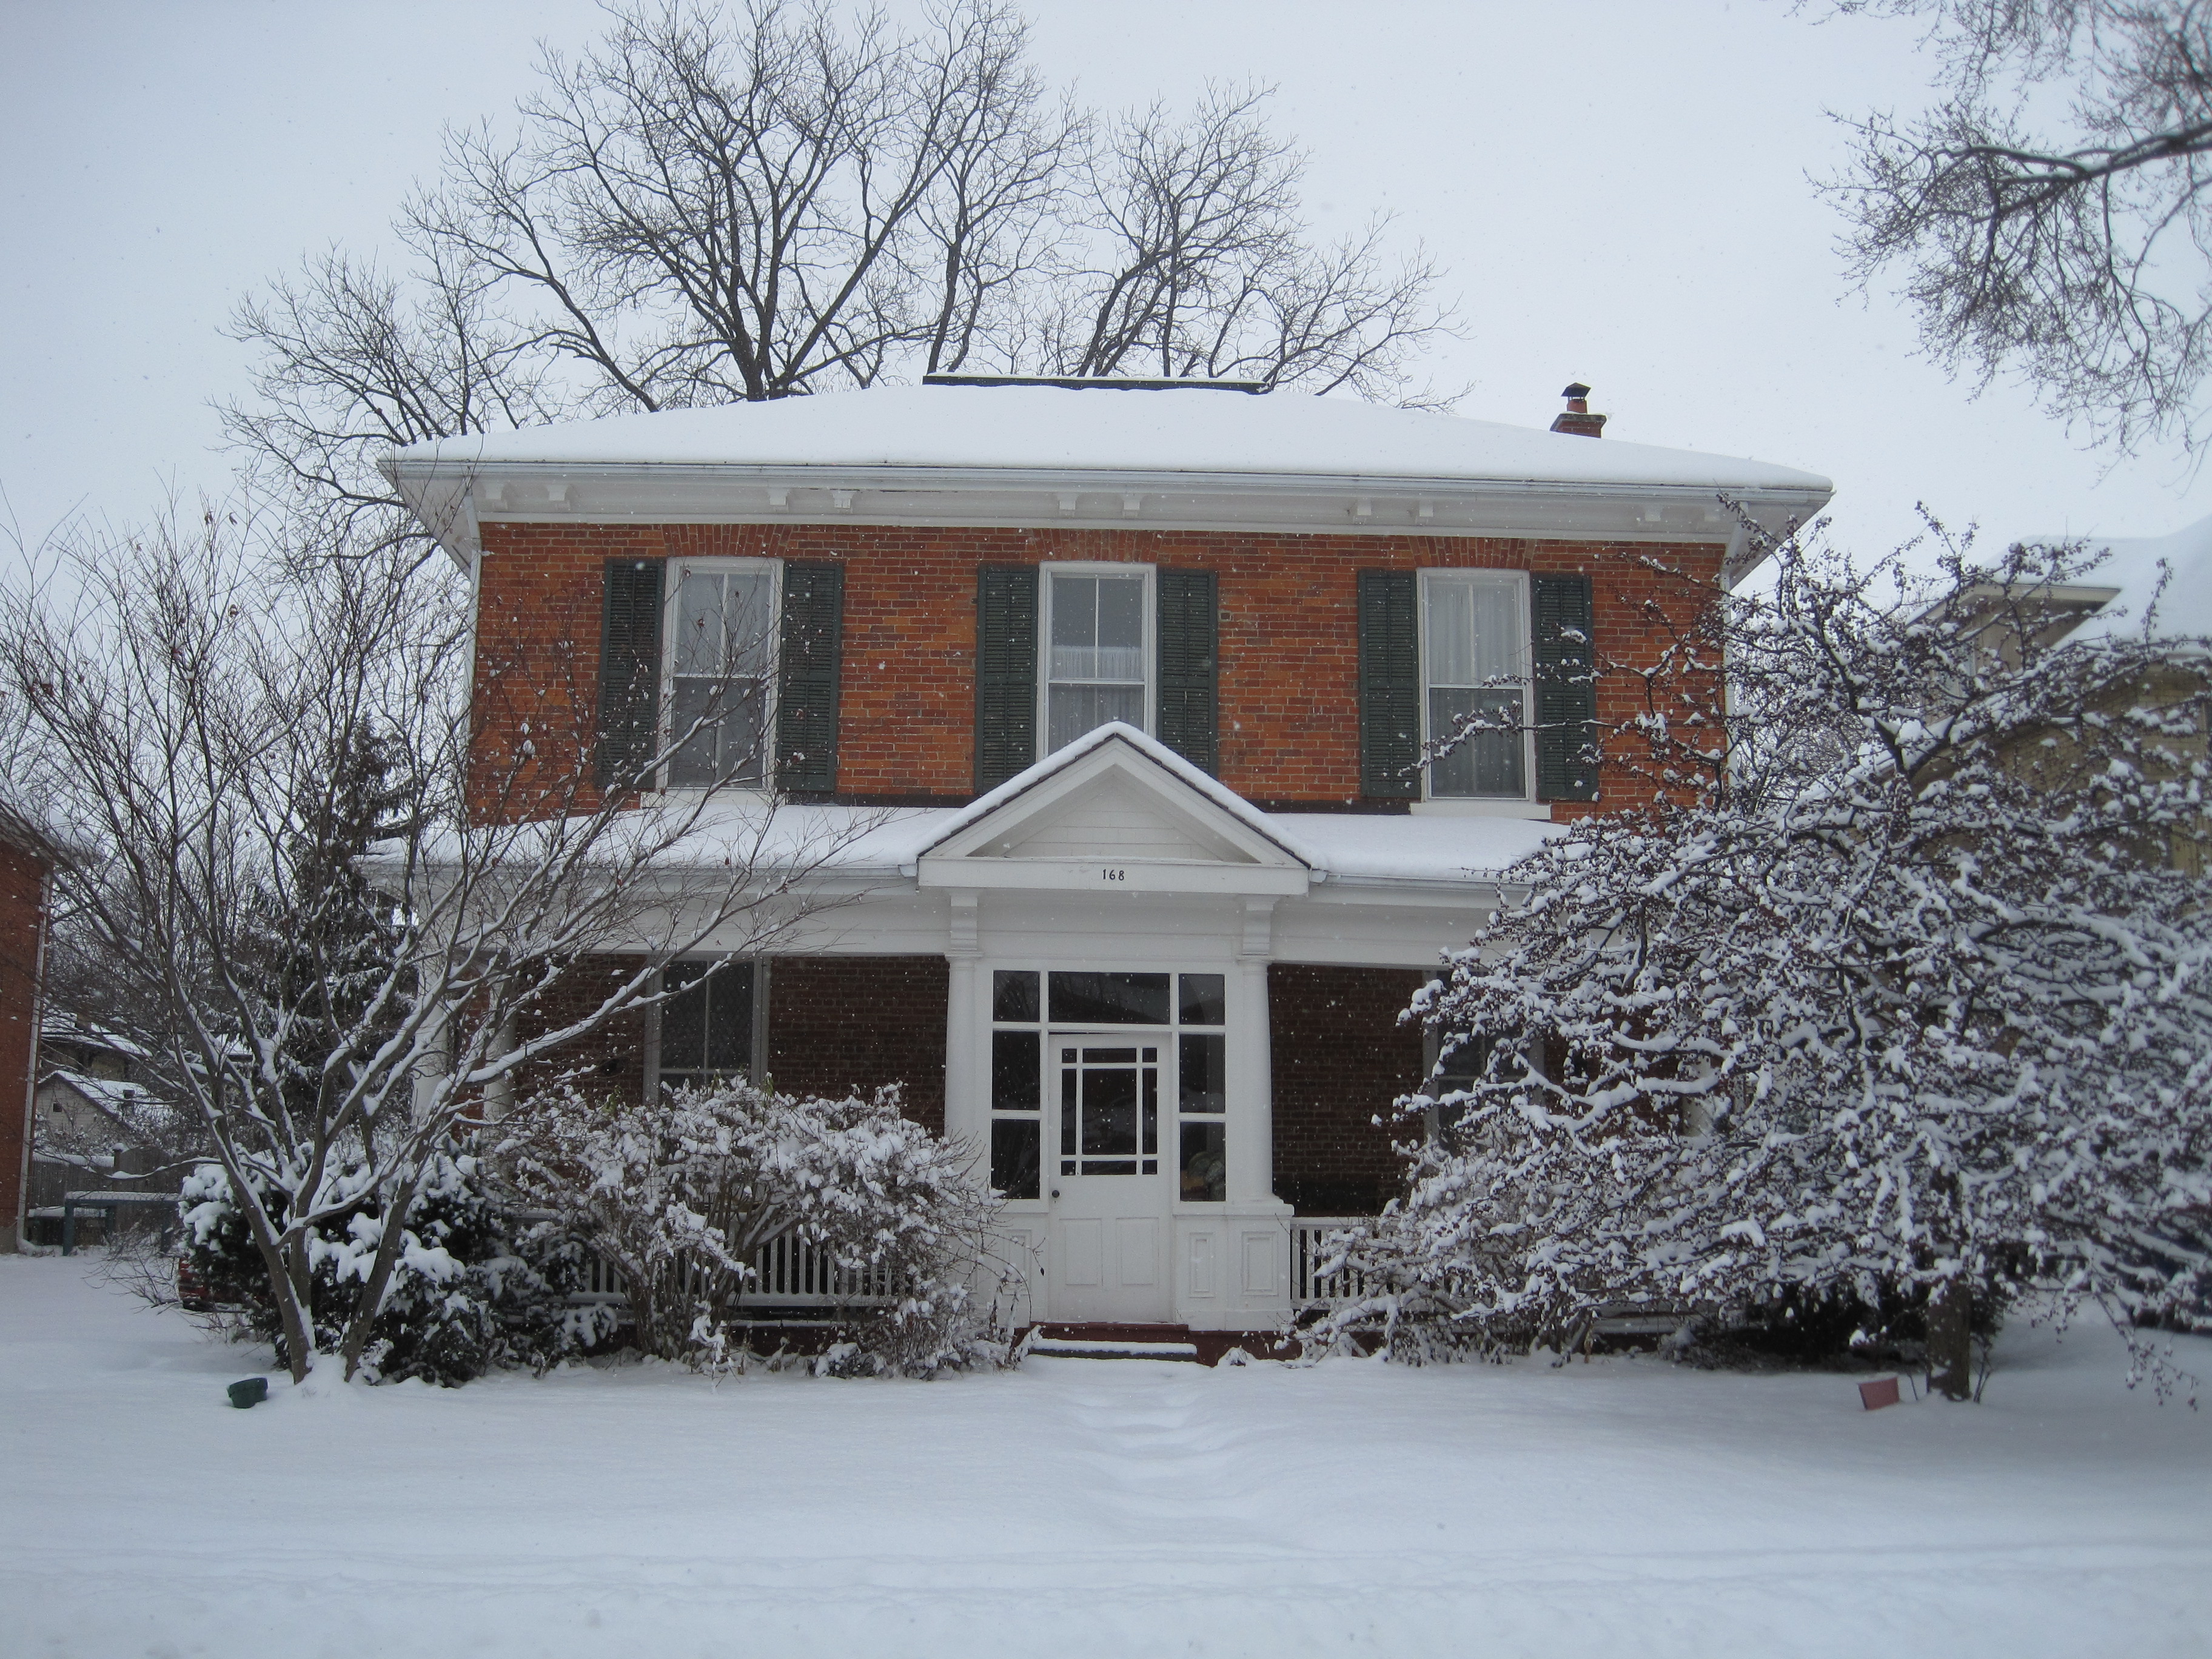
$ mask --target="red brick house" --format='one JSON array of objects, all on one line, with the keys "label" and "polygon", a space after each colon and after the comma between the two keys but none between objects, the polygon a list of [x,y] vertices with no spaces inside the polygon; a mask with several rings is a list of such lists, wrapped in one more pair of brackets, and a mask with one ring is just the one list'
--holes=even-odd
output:
[{"label": "red brick house", "polygon": [[0,1252],[14,1252],[24,1239],[35,1121],[33,1107],[36,1083],[51,866],[40,836],[0,811]]},{"label": "red brick house", "polygon": [[[845,902],[787,954],[720,975],[609,1047],[602,1071],[627,1087],[745,1069],[801,1091],[902,1079],[917,1116],[976,1146],[1009,1200],[1008,1225],[1041,1252],[1037,1316],[1254,1328],[1285,1310],[1312,1218],[1373,1212],[1395,1181],[1389,1133],[1373,1120],[1426,1073],[1421,1039],[1395,1023],[1410,993],[1498,901],[1496,874],[1568,817],[1648,797],[1648,785],[1591,752],[1639,712],[1640,681],[1589,663],[1645,663],[1755,556],[1724,495],[1775,530],[1824,506],[1827,481],[1784,467],[1605,441],[1578,406],[1552,433],[1236,386],[968,380],[576,423],[415,447],[387,463],[397,486],[474,578],[478,753],[514,757],[525,720],[545,765],[571,764],[549,732],[618,751],[672,729],[706,675],[732,676],[743,690],[656,781],[670,790],[734,764],[804,825],[869,824],[835,861]],[[1421,745],[1477,710],[1508,722],[1425,769]]]}]

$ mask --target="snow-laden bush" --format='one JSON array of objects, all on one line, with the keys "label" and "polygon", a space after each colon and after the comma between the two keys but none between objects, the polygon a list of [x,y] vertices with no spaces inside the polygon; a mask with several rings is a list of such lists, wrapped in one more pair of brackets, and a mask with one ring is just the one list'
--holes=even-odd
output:
[{"label": "snow-laden bush", "polygon": [[1434,1127],[1413,1154],[1409,1194],[1352,1253],[1382,1292],[1335,1321],[1385,1316],[1504,1333],[1515,1340],[1570,1341],[1608,1305],[1710,1308],[1841,1294],[1923,1307],[1942,1387],[1963,1389],[1969,1310],[2033,1286],[2069,1309],[2093,1298],[2124,1327],[2203,1322],[2212,1303],[2212,894],[2198,871],[2205,831],[2205,643],[2117,631],[2053,641],[2050,605],[2094,570],[2068,553],[2016,549],[1994,569],[1954,553],[1933,592],[1892,563],[1869,574],[1784,546],[1771,599],[1733,601],[1695,657],[1725,641],[1737,696],[1733,715],[1668,723],[1657,696],[1641,732],[1674,802],[1585,819],[1509,874],[1528,896],[1504,908],[1412,1007],[1474,1081],[1401,1102]]},{"label": "snow-laden bush", "polygon": [[[501,1366],[545,1367],[604,1340],[612,1332],[613,1316],[604,1306],[571,1304],[568,1294],[581,1285],[588,1259],[579,1243],[551,1223],[517,1224],[487,1193],[481,1162],[470,1152],[444,1152],[434,1158],[404,1223],[405,1236],[362,1357],[360,1374],[374,1382],[416,1378],[453,1387]],[[283,1322],[269,1293],[270,1275],[220,1165],[202,1164],[186,1177],[180,1197],[185,1231],[185,1266],[199,1286],[212,1323],[272,1344],[278,1364],[288,1364]],[[331,1175],[316,1202],[335,1212],[307,1234],[306,1248],[318,1349],[326,1349],[358,1310],[385,1224],[372,1182],[356,1167]],[[264,1189],[262,1201],[282,1212],[281,1195]]]},{"label": "snow-laden bush", "polygon": [[884,1370],[916,1376],[1003,1357],[1006,1345],[989,1328],[993,1314],[969,1295],[999,1205],[975,1175],[968,1149],[939,1139],[902,1115],[896,1086],[864,1098],[798,1098],[730,1082],[672,1093],[646,1103],[586,1097],[570,1088],[536,1101],[513,1121],[501,1156],[530,1201],[552,1210],[623,1278],[638,1346],[646,1353],[712,1369],[739,1352],[744,1296],[757,1278],[755,1258],[763,1245],[787,1237],[812,1247],[843,1282],[823,1291],[854,1346],[839,1354],[839,1375]]}]

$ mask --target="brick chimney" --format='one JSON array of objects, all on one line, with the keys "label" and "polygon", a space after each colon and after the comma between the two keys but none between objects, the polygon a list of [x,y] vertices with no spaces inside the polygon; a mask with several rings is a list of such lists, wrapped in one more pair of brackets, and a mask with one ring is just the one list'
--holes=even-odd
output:
[{"label": "brick chimney", "polygon": [[1588,398],[1591,387],[1577,381],[1568,385],[1561,394],[1567,401],[1566,410],[1556,416],[1550,428],[1552,432],[1599,438],[1607,417],[1602,414],[1593,414],[1589,410]]}]

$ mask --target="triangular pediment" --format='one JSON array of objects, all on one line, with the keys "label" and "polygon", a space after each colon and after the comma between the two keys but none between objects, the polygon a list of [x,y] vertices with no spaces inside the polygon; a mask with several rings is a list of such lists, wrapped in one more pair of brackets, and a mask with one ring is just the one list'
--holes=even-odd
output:
[{"label": "triangular pediment", "polygon": [[1126,886],[1151,890],[1304,891],[1310,874],[1306,864],[1266,832],[1264,816],[1151,740],[1125,727],[1109,727],[1044,761],[976,803],[919,861],[926,885]]}]

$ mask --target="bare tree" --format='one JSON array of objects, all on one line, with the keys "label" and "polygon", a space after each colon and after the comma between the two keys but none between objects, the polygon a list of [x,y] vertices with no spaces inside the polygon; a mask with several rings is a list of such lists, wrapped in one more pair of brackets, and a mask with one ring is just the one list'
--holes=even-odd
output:
[{"label": "bare tree", "polygon": [[1438,272],[1419,251],[1394,260],[1385,222],[1323,246],[1298,212],[1304,157],[1265,124],[1263,90],[1210,92],[1188,118],[1158,106],[1102,125],[1049,89],[1027,58],[1026,24],[1007,0],[946,0],[909,34],[872,12],[847,25],[827,5],[752,0],[730,14],[693,0],[617,7],[606,37],[575,57],[549,52],[511,129],[487,124],[451,133],[442,177],[399,215],[404,274],[339,252],[320,257],[237,311],[231,330],[258,358],[257,395],[227,411],[230,437],[273,477],[328,500],[356,535],[364,507],[392,501],[373,459],[397,444],[573,416],[775,398],[965,367],[1051,374],[1228,376],[1398,399],[1413,357],[1452,325],[1431,300]]},{"label": "bare tree", "polygon": [[[33,727],[41,781],[66,820],[58,879],[112,972],[156,1012],[169,1074],[214,1149],[266,1267],[292,1373],[303,1377],[320,1351],[356,1367],[401,1251],[416,1190],[461,1119],[494,1109],[526,1072],[542,1078],[571,1043],[659,996],[660,963],[706,945],[744,953],[767,947],[807,912],[809,873],[839,841],[769,843],[775,807],[743,808],[725,800],[727,771],[697,790],[641,799],[641,788],[717,714],[714,706],[601,779],[585,759],[591,702],[583,688],[539,679],[529,690],[537,720],[507,744],[471,744],[461,609],[422,604],[421,574],[401,548],[302,559],[254,550],[251,528],[212,511],[192,534],[172,522],[134,541],[75,548],[69,562],[78,598],[65,605],[37,590],[5,595],[0,688]],[[362,1282],[358,1310],[331,1327],[317,1319],[314,1260],[331,1222],[346,1224],[343,1277]],[[580,965],[599,969],[577,995]]]},{"label": "bare tree", "polygon": [[1057,319],[1048,349],[1056,373],[1242,378],[1389,398],[1400,392],[1407,360],[1449,327],[1428,302],[1439,273],[1417,250],[1394,268],[1385,261],[1386,220],[1333,246],[1317,246],[1298,212],[1305,155],[1268,129],[1261,112],[1270,89],[1212,88],[1183,120],[1159,104],[1119,118],[1085,171],[1078,229],[1086,236],[1091,263],[1060,284]]},{"label": "bare tree", "polygon": [[1843,244],[1861,286],[1893,271],[1919,315],[1924,349],[1948,368],[1990,379],[2015,372],[2061,416],[2125,452],[2154,437],[2175,436],[2193,452],[2204,443],[2198,395],[2212,353],[2212,12],[2198,0],[1837,0],[1834,11],[1927,18],[1942,98],[1931,111],[1906,119],[1880,112],[1849,122],[1857,138],[1852,169],[1823,185],[1850,222]]}]

